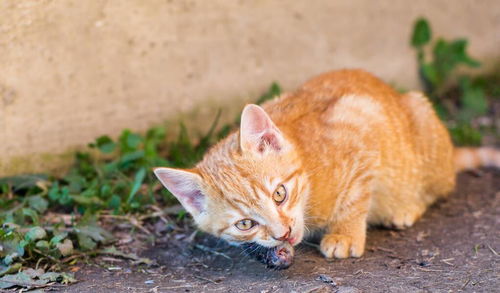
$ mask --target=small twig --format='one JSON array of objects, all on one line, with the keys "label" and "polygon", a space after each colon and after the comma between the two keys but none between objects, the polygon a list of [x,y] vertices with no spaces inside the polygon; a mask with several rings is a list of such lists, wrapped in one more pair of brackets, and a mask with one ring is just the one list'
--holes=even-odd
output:
[{"label": "small twig", "polygon": [[202,280],[207,281],[214,284],[218,284],[218,283],[210,279],[195,275],[194,276],[194,277]]},{"label": "small twig", "polygon": [[225,254],[221,252],[219,252],[208,247],[200,244],[194,244],[194,247],[203,251],[211,253],[216,255],[221,256],[227,259],[232,261],[232,258]]},{"label": "small twig", "polygon": [[198,230],[194,230],[186,239],[189,243],[193,243],[197,234],[198,234]]},{"label": "small twig", "polygon": [[164,213],[162,211],[158,211],[147,215],[140,216],[139,219],[141,221],[151,218],[153,218],[157,217],[162,218]]},{"label": "small twig", "polygon": [[33,251],[45,257],[46,258],[47,258],[56,263],[60,263],[60,260],[57,259],[47,254],[45,254],[39,250],[35,248],[33,248]]},{"label": "small twig", "polygon": [[45,258],[46,257],[41,257],[36,263],[35,269],[38,270],[40,264]]},{"label": "small twig", "polygon": [[471,280],[469,279],[467,279],[467,280],[461,288],[460,290],[462,290],[469,284]]},{"label": "small twig", "polygon": [[186,266],[194,267],[199,265],[200,266],[205,267],[203,268],[208,269],[209,267],[209,266],[200,261],[198,258],[194,258],[192,259],[196,262],[193,264],[189,264]]},{"label": "small twig", "polygon": [[487,246],[494,255],[498,257],[499,255],[488,243]]},{"label": "small twig", "polygon": [[390,253],[395,254],[395,251],[393,250],[382,247],[375,247],[376,250],[380,250],[381,251]]},{"label": "small twig", "polygon": [[116,219],[129,220],[130,218],[130,216],[128,215],[121,215],[105,214],[101,214],[100,213],[99,218],[107,218]]},{"label": "small twig", "polygon": [[62,263],[66,263],[78,258],[82,257],[86,257],[88,255],[84,254],[74,254],[76,255],[72,255],[61,260]]},{"label": "small twig", "polygon": [[102,218],[107,218],[125,220],[127,221],[137,228],[144,232],[145,234],[149,235],[152,233],[148,230],[143,226],[142,225],[141,221],[137,219],[137,218],[130,215],[118,215],[104,214],[100,214],[99,217]]},{"label": "small twig", "polygon": [[130,220],[130,223],[141,230],[142,231],[148,235],[152,235],[150,234],[152,233],[143,226],[142,227],[142,223],[139,222],[136,218],[132,217]]},{"label": "small twig", "polygon": [[426,268],[418,267],[417,267],[418,269],[426,272],[443,272],[444,270],[427,269]]}]

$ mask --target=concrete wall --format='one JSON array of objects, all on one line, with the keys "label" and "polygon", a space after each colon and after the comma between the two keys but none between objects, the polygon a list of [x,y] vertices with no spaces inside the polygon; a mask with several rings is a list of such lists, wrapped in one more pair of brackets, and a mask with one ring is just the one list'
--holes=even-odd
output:
[{"label": "concrete wall", "polygon": [[418,86],[414,53],[408,45],[413,21],[419,16],[427,16],[437,34],[452,38],[462,36],[471,40],[471,54],[488,64],[500,58],[500,5],[498,0],[427,0],[423,1],[367,0],[244,0],[121,0],[110,1],[100,0],[0,0],[0,175],[41,170],[68,162],[68,151],[83,145],[103,134],[116,135],[123,128],[141,130],[166,120],[177,120],[180,113],[197,113],[197,121],[206,123],[218,107],[227,108],[226,117],[231,117],[245,102],[253,99],[275,79],[287,89],[293,89],[305,80],[320,72],[343,67],[362,67],[401,87],[412,88]]}]

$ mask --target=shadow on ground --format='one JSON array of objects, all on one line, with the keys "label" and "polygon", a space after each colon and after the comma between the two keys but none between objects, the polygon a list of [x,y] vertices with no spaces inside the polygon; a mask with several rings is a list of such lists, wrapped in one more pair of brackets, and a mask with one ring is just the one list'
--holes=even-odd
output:
[{"label": "shadow on ground", "polygon": [[293,267],[285,271],[273,271],[246,257],[236,248],[230,248],[208,236],[198,237],[191,243],[173,238],[166,242],[145,250],[143,255],[156,260],[160,266],[139,272],[133,267],[112,271],[97,267],[87,266],[76,275],[80,282],[62,290],[72,292],[295,292],[493,292],[499,289],[500,215],[500,171],[482,170],[475,173],[459,174],[456,193],[432,207],[414,227],[404,231],[373,229],[369,233],[366,253],[362,258],[326,261],[313,246],[299,245]]}]

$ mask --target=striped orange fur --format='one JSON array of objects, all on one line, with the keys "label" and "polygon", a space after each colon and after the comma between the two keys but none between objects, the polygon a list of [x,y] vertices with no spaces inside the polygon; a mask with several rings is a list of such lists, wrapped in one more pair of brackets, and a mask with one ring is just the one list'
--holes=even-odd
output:
[{"label": "striped orange fur", "polygon": [[315,77],[293,93],[286,94],[259,107],[255,105],[247,105],[243,111],[240,130],[233,133],[213,147],[192,170],[157,168],[155,173],[166,188],[174,194],[193,217],[201,229],[233,243],[254,242],[267,247],[274,247],[286,241],[296,246],[309,233],[317,230],[324,231],[320,247],[323,254],[329,258],[360,257],[364,250],[367,224],[381,224],[389,227],[404,228],[411,226],[436,199],[445,196],[455,188],[455,171],[485,165],[500,165],[499,152],[492,149],[454,149],[447,131],[436,115],[427,98],[418,92],[401,94],[369,73],[359,70],[340,70]]}]

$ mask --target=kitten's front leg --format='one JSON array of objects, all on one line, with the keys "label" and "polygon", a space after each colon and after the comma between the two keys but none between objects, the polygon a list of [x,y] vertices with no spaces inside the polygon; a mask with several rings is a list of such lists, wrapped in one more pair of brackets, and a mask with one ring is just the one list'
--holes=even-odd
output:
[{"label": "kitten's front leg", "polygon": [[345,206],[339,208],[340,213],[334,217],[334,218],[327,228],[327,231],[321,240],[320,249],[324,256],[328,258],[334,258],[360,257],[364,252],[366,236],[366,223],[370,193],[364,193],[354,202],[341,204]]}]

